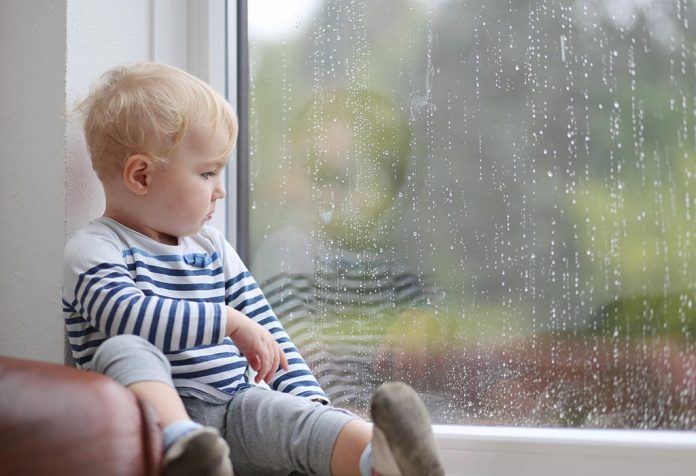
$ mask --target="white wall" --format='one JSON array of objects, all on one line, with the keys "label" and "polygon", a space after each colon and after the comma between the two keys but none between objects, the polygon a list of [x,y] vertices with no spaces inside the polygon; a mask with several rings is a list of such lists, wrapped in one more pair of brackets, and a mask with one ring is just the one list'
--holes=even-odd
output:
[{"label": "white wall", "polygon": [[[77,103],[88,94],[91,84],[105,71],[119,64],[152,59],[152,13],[151,2],[140,0],[69,0],[67,4],[67,18],[66,97],[68,109],[74,108]],[[65,159],[66,236],[70,236],[88,221],[101,215],[104,208],[104,200],[100,185],[91,168],[79,122],[71,121],[67,128],[67,152]]]},{"label": "white wall", "polygon": [[0,111],[0,159],[2,163],[0,184],[0,354],[59,361],[63,358],[62,323],[60,313],[60,266],[65,228],[65,196],[64,187],[66,67],[66,3],[61,1],[47,2],[20,0],[3,0],[0,6]]}]

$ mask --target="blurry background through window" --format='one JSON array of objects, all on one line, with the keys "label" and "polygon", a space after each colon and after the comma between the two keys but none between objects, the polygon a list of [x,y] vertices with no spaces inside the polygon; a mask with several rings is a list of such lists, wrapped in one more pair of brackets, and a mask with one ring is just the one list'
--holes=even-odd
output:
[{"label": "blurry background through window", "polygon": [[411,383],[423,396],[437,423],[614,428],[696,429],[696,5],[688,0],[285,0],[249,1],[251,68],[251,267],[276,311],[335,404],[367,414],[370,395],[380,381],[398,379]]}]

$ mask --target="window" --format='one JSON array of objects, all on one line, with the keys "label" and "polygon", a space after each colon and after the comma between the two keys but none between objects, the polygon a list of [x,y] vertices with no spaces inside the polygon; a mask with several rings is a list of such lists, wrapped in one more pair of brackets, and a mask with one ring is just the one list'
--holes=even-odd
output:
[{"label": "window", "polygon": [[[436,423],[485,426],[601,429],[608,440],[626,442],[608,429],[688,430],[675,446],[692,448],[696,420],[696,256],[694,252],[696,200],[696,7],[686,1],[568,1],[322,0],[277,2],[249,1],[250,90],[249,145],[250,266],[282,321],[335,403],[366,415],[370,394],[381,380],[407,380],[423,395]],[[529,442],[537,432],[520,433]]]},{"label": "window", "polygon": [[694,99],[695,35],[688,27],[696,8],[681,2],[413,2],[284,2],[284,8],[261,1],[250,2],[251,92],[251,263],[272,301],[336,398],[362,412],[373,383],[384,378],[405,378],[425,393],[439,422],[515,425],[694,429],[696,425],[696,306],[694,293],[696,178]]}]

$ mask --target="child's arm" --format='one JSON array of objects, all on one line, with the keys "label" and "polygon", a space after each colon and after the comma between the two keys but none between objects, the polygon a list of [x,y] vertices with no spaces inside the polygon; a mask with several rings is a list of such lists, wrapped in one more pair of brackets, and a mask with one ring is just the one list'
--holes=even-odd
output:
[{"label": "child's arm", "polygon": [[235,344],[245,356],[253,370],[257,372],[255,379],[257,384],[262,380],[269,383],[279,368],[288,371],[289,367],[285,353],[267,330],[235,309],[227,306],[227,317],[226,334],[232,338]]},{"label": "child's arm", "polygon": [[224,249],[223,258],[227,279],[225,284],[226,303],[241,313],[245,318],[253,321],[263,328],[281,348],[287,360],[288,365],[287,369],[275,367],[271,380],[264,378],[272,389],[288,393],[324,403],[328,403],[329,399],[323,391],[302,357],[274,313],[256,282],[229,243],[225,242],[220,246]]}]

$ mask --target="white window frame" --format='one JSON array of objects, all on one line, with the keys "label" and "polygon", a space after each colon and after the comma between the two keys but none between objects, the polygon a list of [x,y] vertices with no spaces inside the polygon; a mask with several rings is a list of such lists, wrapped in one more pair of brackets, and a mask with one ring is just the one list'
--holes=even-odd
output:
[{"label": "white window frame", "polygon": [[433,425],[436,438],[448,476],[527,476],[550,475],[573,476],[683,476],[696,473],[696,432],[636,430],[562,429],[441,425]]},{"label": "white window frame", "polygon": [[[580,476],[616,476],[620,475],[641,476],[682,476],[696,473],[696,432],[635,430],[559,429],[446,425],[434,425],[436,440],[444,462],[448,476],[528,476],[547,475]],[[236,108],[236,46],[234,30],[238,0],[152,0],[154,28],[152,59],[182,67],[204,79],[225,95]],[[227,204],[224,215],[214,224],[226,233],[231,242],[237,242],[238,234],[246,231],[236,229],[237,176],[235,167],[229,167],[227,181]]]}]

